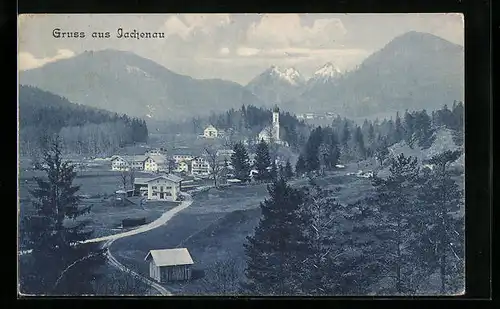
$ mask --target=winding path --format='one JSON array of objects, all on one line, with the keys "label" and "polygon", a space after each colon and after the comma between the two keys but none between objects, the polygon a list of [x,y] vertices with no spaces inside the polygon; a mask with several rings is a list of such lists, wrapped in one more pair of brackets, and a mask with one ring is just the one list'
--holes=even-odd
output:
[{"label": "winding path", "polygon": [[161,295],[170,296],[173,294],[162,286],[146,277],[135,272],[119,262],[110,252],[109,248],[115,240],[126,237],[146,232],[159,227],[165,224],[176,214],[192,204],[192,197],[186,193],[180,193],[185,199],[179,206],[175,207],[164,213],[161,217],[150,223],[133,230],[122,233],[92,239],[84,241],[83,243],[104,242],[101,247],[106,250],[106,256],[109,264],[114,267],[122,271],[130,274],[135,278],[141,281],[157,291]]}]

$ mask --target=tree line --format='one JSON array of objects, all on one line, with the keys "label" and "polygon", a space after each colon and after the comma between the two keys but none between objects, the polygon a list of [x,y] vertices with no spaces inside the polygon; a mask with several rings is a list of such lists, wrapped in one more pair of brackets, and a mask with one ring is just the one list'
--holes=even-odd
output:
[{"label": "tree line", "polygon": [[283,166],[281,163],[277,164],[275,159],[270,153],[269,145],[263,139],[257,144],[255,158],[253,164],[250,163],[248,152],[244,144],[241,142],[236,143],[233,147],[234,152],[231,156],[231,162],[235,177],[241,181],[246,182],[251,180],[250,173],[252,169],[257,172],[253,179],[260,182],[269,182],[273,181],[279,177],[286,179],[291,179],[294,175],[292,165],[288,159]]},{"label": "tree line", "polygon": [[[236,135],[241,139],[250,137],[254,137],[265,127],[272,123],[272,110],[251,105],[243,105],[238,109],[231,109],[223,113],[218,114],[214,113],[207,117],[194,117],[191,119],[180,123],[176,123],[165,127],[168,132],[189,132],[193,134],[200,134],[209,124],[213,125],[217,128]],[[290,146],[298,149],[305,142],[309,129],[308,125],[288,112],[280,112],[280,127],[281,125],[280,139],[287,142]]]},{"label": "tree line", "polygon": [[247,260],[245,278],[241,284],[241,292],[252,295],[355,295],[373,293],[391,295],[403,295],[424,293],[434,279],[438,286],[434,288],[433,293],[450,294],[464,292],[464,221],[459,209],[463,206],[463,192],[452,178],[449,165],[459,157],[460,151],[446,151],[432,158],[433,169],[423,169],[418,166],[416,158],[402,156],[390,157],[390,176],[373,178],[374,194],[350,204],[343,204],[337,201],[336,191],[319,185],[311,178],[309,186],[294,189],[281,177],[268,186],[269,198],[261,203],[262,218],[253,235],[248,237],[245,249]]},{"label": "tree line", "polygon": [[72,103],[64,98],[31,86],[21,86],[19,91],[20,153],[28,155],[38,154],[44,140],[48,135],[59,134],[64,144],[64,150],[68,152],[96,155],[110,153],[120,147],[137,142],[146,142],[148,138],[148,129],[144,120],[130,117]]},{"label": "tree line", "polygon": [[402,117],[397,113],[395,119],[388,119],[371,121],[365,120],[361,126],[348,119],[339,117],[334,119],[331,126],[323,127],[319,126],[312,130],[306,142],[296,163],[296,172],[302,174],[307,172],[331,170],[340,162],[360,161],[374,156],[382,163],[388,155],[388,147],[396,143],[403,141],[412,148],[417,146],[423,149],[430,147],[434,139],[436,130],[443,127],[453,130],[455,144],[463,145],[464,123],[464,107],[463,102],[454,102],[451,110],[445,105],[441,109],[434,111],[429,115],[426,110],[410,112],[406,111]]}]

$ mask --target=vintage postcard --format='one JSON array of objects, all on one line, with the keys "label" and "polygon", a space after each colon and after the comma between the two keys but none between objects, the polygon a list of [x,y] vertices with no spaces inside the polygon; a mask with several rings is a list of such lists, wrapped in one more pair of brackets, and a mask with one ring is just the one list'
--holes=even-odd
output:
[{"label": "vintage postcard", "polygon": [[18,23],[19,109],[18,148],[18,291],[20,296],[86,295],[91,296],[123,295],[146,296],[224,295],[273,296],[460,295],[465,292],[464,102],[464,15],[444,14],[208,14],[20,15]]}]

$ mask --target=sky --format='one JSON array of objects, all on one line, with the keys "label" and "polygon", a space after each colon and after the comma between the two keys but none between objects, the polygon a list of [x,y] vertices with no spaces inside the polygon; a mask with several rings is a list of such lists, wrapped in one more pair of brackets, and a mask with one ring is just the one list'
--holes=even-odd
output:
[{"label": "sky", "polygon": [[[140,56],[150,59],[177,73],[188,75],[194,78],[216,78],[234,81],[244,85],[271,65],[295,68],[307,78],[328,61],[343,71],[352,70],[371,54],[380,49],[397,36],[409,31],[427,32],[464,46],[464,23],[462,14],[440,13],[436,14],[153,14],[142,15],[122,14],[51,15],[47,14],[19,16],[18,39],[18,60],[19,70],[32,69],[57,60],[72,57],[88,50],[114,49],[133,52]],[[166,36],[162,39],[116,39],[117,30],[120,26],[124,31],[163,32]],[[86,32],[86,38],[53,38],[53,28],[69,32]],[[94,32],[110,31],[110,39],[95,39],[90,35]]]}]

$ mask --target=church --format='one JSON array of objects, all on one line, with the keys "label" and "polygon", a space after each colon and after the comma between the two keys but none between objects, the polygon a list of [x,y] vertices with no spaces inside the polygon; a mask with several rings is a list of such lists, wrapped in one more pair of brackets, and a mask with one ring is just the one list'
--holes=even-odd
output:
[{"label": "church", "polygon": [[280,139],[280,132],[279,113],[279,109],[276,105],[273,109],[272,124],[268,126],[264,127],[258,135],[258,141],[264,140],[267,144],[272,142],[278,144],[284,145],[287,143]]}]

